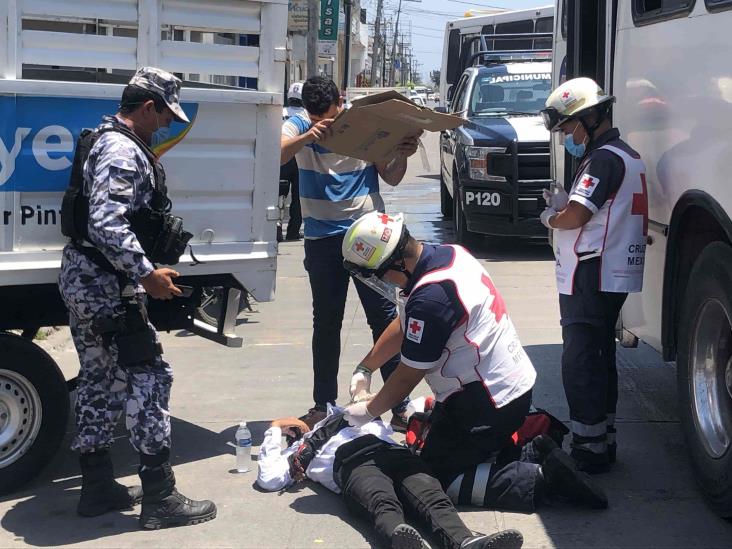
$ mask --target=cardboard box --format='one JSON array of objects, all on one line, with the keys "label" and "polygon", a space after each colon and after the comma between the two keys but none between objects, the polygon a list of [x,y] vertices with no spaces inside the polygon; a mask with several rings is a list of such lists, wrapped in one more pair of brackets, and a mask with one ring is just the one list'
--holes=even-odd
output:
[{"label": "cardboard box", "polygon": [[398,144],[407,136],[419,134],[421,130],[430,131],[441,131],[458,127],[467,121],[462,118],[454,115],[439,113],[427,107],[421,107],[394,90],[354,100],[351,108],[343,111],[337,117],[332,125],[333,135],[318,143],[332,152],[372,162],[383,162]]}]

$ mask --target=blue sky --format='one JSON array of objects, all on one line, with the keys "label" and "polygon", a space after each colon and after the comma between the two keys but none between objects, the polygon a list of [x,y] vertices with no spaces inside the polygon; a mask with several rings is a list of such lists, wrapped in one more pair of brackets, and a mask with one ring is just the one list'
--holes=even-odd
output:
[{"label": "blue sky", "polygon": [[[426,83],[429,79],[429,71],[440,68],[445,25],[447,21],[464,16],[465,11],[485,7],[500,7],[512,9],[521,9],[542,6],[552,4],[554,0],[491,0],[485,3],[478,0],[423,0],[419,3],[406,0],[402,0],[402,13],[400,19],[400,28],[406,32],[410,20],[412,25],[412,46],[417,59],[421,64],[420,70]],[[376,10],[377,0],[361,0],[361,6],[367,9],[369,23],[373,22]],[[399,0],[384,0],[385,14],[387,18],[391,15],[395,16]]]}]

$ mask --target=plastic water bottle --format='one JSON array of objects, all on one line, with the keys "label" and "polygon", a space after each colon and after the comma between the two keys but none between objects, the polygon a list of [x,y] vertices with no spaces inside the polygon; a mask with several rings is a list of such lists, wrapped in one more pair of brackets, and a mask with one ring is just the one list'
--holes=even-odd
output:
[{"label": "plastic water bottle", "polygon": [[236,445],[236,466],[237,472],[241,473],[250,471],[251,459],[252,438],[251,433],[247,426],[246,422],[242,420],[235,435]]}]

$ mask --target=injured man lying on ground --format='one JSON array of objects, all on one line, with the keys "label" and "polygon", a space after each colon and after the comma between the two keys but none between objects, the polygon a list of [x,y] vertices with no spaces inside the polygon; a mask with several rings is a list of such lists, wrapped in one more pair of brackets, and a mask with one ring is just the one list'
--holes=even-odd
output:
[{"label": "injured man lying on ground", "polygon": [[[422,549],[430,547],[418,530],[407,523],[407,516],[413,519],[415,524],[429,532],[440,548],[452,549],[519,549],[524,540],[517,530],[507,530],[489,535],[475,533],[468,529],[438,482],[430,473],[423,461],[391,438],[392,428],[377,418],[359,428],[351,427],[344,419],[339,409],[329,407],[329,415],[302,436],[309,427],[295,417],[275,420],[267,431],[260,449],[257,485],[267,491],[279,491],[306,479],[317,482],[336,493],[342,493],[345,504],[350,512],[369,521],[376,531],[381,546],[396,549]],[[295,440],[284,451],[281,446],[282,432]]]},{"label": "injured man lying on ground", "polygon": [[[424,462],[407,448],[397,444],[391,437],[393,431],[378,418],[359,428],[349,426],[339,408],[330,408],[328,416],[311,431],[300,420],[289,418],[274,421],[266,434],[260,450],[257,484],[266,491],[279,491],[306,479],[318,482],[336,493],[341,493],[349,511],[368,520],[374,527],[381,543],[388,548],[421,549],[430,547],[415,528],[407,524],[405,516],[414,517],[417,525],[428,531],[440,548],[517,548],[522,546],[522,535],[513,529],[489,535],[473,533],[464,525],[452,503],[464,502],[458,493],[452,502]],[[597,499],[606,502],[600,489],[585,475],[578,475],[567,456],[548,435],[539,435],[526,443],[524,459],[536,460],[541,472],[542,487],[532,496],[542,501],[558,495],[586,507],[599,507]],[[490,483],[486,475],[474,474],[471,493],[481,492],[476,483]],[[280,442],[283,432],[289,435],[291,444],[283,450]],[[480,504],[474,497],[473,504]]]}]

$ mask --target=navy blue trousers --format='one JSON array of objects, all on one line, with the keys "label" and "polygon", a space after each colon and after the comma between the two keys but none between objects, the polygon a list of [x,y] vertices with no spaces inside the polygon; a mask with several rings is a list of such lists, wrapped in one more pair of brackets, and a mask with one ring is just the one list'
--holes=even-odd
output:
[{"label": "navy blue trousers", "polygon": [[608,445],[615,446],[615,415],[618,396],[618,379],[616,367],[616,354],[615,327],[619,313],[626,298],[626,293],[603,292],[599,290],[600,272],[600,259],[580,262],[575,273],[573,295],[560,294],[559,298],[563,339],[562,378],[570,413],[572,436],[572,455],[577,459],[599,464],[609,461]]}]

